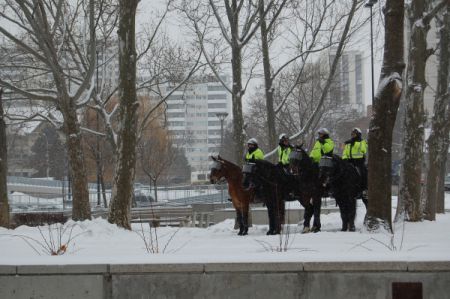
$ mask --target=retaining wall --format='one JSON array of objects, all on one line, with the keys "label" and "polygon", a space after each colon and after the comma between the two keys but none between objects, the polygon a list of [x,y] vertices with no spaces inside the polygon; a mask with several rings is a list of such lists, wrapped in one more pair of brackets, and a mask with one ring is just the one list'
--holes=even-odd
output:
[{"label": "retaining wall", "polygon": [[93,265],[66,265],[0,266],[0,298],[157,298],[278,298],[325,299],[332,298],[397,299],[392,297],[392,284],[399,282],[412,282],[422,287],[422,296],[417,298],[441,299],[450,297],[450,261],[440,262],[319,262],[243,263],[154,264],[121,265],[117,264]]}]

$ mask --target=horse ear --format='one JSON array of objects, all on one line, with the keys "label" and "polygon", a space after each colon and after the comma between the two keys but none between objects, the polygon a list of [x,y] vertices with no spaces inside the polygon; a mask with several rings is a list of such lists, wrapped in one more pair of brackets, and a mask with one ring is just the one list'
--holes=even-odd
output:
[{"label": "horse ear", "polygon": [[213,161],[217,161],[217,158],[211,155],[210,157]]}]

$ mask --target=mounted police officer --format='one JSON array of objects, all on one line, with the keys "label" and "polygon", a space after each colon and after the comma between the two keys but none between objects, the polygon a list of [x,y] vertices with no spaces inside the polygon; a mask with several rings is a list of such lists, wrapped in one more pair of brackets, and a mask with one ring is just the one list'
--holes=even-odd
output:
[{"label": "mounted police officer", "polygon": [[261,159],[264,159],[264,152],[258,147],[258,143],[256,139],[254,138],[250,138],[247,143],[247,152],[245,156],[245,160],[246,162],[250,162]]},{"label": "mounted police officer", "polygon": [[[246,163],[253,163],[257,160],[263,160],[264,158],[264,152],[258,147],[258,143],[256,139],[254,138],[250,138],[247,142],[247,152],[244,159]],[[255,189],[256,197],[259,199],[263,198],[262,197],[262,187],[263,187],[261,182],[255,178],[254,179],[254,180],[250,182],[244,182],[244,185],[249,185],[249,188],[253,188]]]},{"label": "mounted police officer", "polygon": [[279,135],[279,144],[277,148],[278,160],[278,165],[282,167],[286,172],[287,173],[289,173],[289,156],[291,152],[293,147],[290,145],[289,141],[289,137],[284,133],[283,133]]},{"label": "mounted police officer", "polygon": [[[361,129],[357,128],[353,128],[351,132],[351,139],[347,140],[345,143],[342,159],[347,160],[351,163],[357,168],[358,172],[361,177],[361,186],[364,191],[368,190],[367,189],[367,169],[365,164],[365,160],[368,148],[367,143],[363,138],[362,140],[362,134]],[[362,195],[365,196],[365,194]]]},{"label": "mounted police officer", "polygon": [[334,144],[333,140],[329,137],[330,133],[328,129],[326,128],[322,128],[318,130],[318,138],[315,143],[310,153],[310,157],[312,158],[315,163],[319,163],[321,158],[323,155],[332,157],[334,148]]}]

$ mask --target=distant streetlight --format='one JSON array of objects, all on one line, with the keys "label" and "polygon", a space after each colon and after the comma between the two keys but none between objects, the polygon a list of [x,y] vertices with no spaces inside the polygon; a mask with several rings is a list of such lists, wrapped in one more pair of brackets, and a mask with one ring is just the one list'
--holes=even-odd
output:
[{"label": "distant streetlight", "polygon": [[219,120],[221,124],[221,136],[220,151],[222,151],[223,145],[223,138],[224,132],[223,128],[224,124],[224,121],[228,115],[228,113],[224,112],[219,112],[215,114]]},{"label": "distant streetlight", "polygon": [[370,27],[371,55],[371,85],[372,101],[372,105],[374,101],[374,64],[373,45],[373,24],[372,9],[373,5],[377,3],[378,0],[368,0],[363,7],[370,8]]}]

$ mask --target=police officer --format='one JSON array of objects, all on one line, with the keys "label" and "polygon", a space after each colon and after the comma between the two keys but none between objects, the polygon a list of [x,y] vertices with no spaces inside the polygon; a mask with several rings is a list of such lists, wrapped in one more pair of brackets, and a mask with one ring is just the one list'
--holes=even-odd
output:
[{"label": "police officer", "polygon": [[322,156],[324,155],[329,156],[331,157],[333,153],[334,148],[334,144],[333,140],[329,137],[330,133],[328,129],[326,128],[322,128],[318,130],[318,138],[315,143],[310,153],[310,157],[312,158],[315,163],[319,163]]},{"label": "police officer", "polygon": [[262,150],[258,147],[258,143],[256,139],[254,138],[250,138],[247,143],[247,152],[245,156],[245,160],[246,162],[250,162],[261,159],[264,159],[264,154]]},{"label": "police officer", "polygon": [[362,140],[362,134],[361,129],[357,128],[353,128],[351,132],[351,139],[347,140],[345,143],[342,159],[347,160],[351,163],[357,168],[362,180],[362,189],[367,191],[367,169],[365,165],[365,159],[367,152],[368,148],[367,143],[363,138]]},{"label": "police officer", "polygon": [[[251,163],[256,161],[257,160],[263,160],[264,158],[264,154],[262,150],[258,147],[258,143],[256,139],[254,138],[250,138],[247,142],[247,152],[245,156],[245,162],[247,163]],[[244,185],[248,185],[250,189],[251,188],[255,189],[256,198],[260,200],[262,200],[263,191],[263,187],[261,182],[255,177],[252,181],[248,182],[249,178],[247,176],[245,179]]]},{"label": "police officer", "polygon": [[289,156],[292,150],[292,147],[289,142],[289,137],[284,133],[279,135],[279,144],[277,148],[278,158],[278,165],[282,167],[286,170],[288,169],[289,165]]}]

